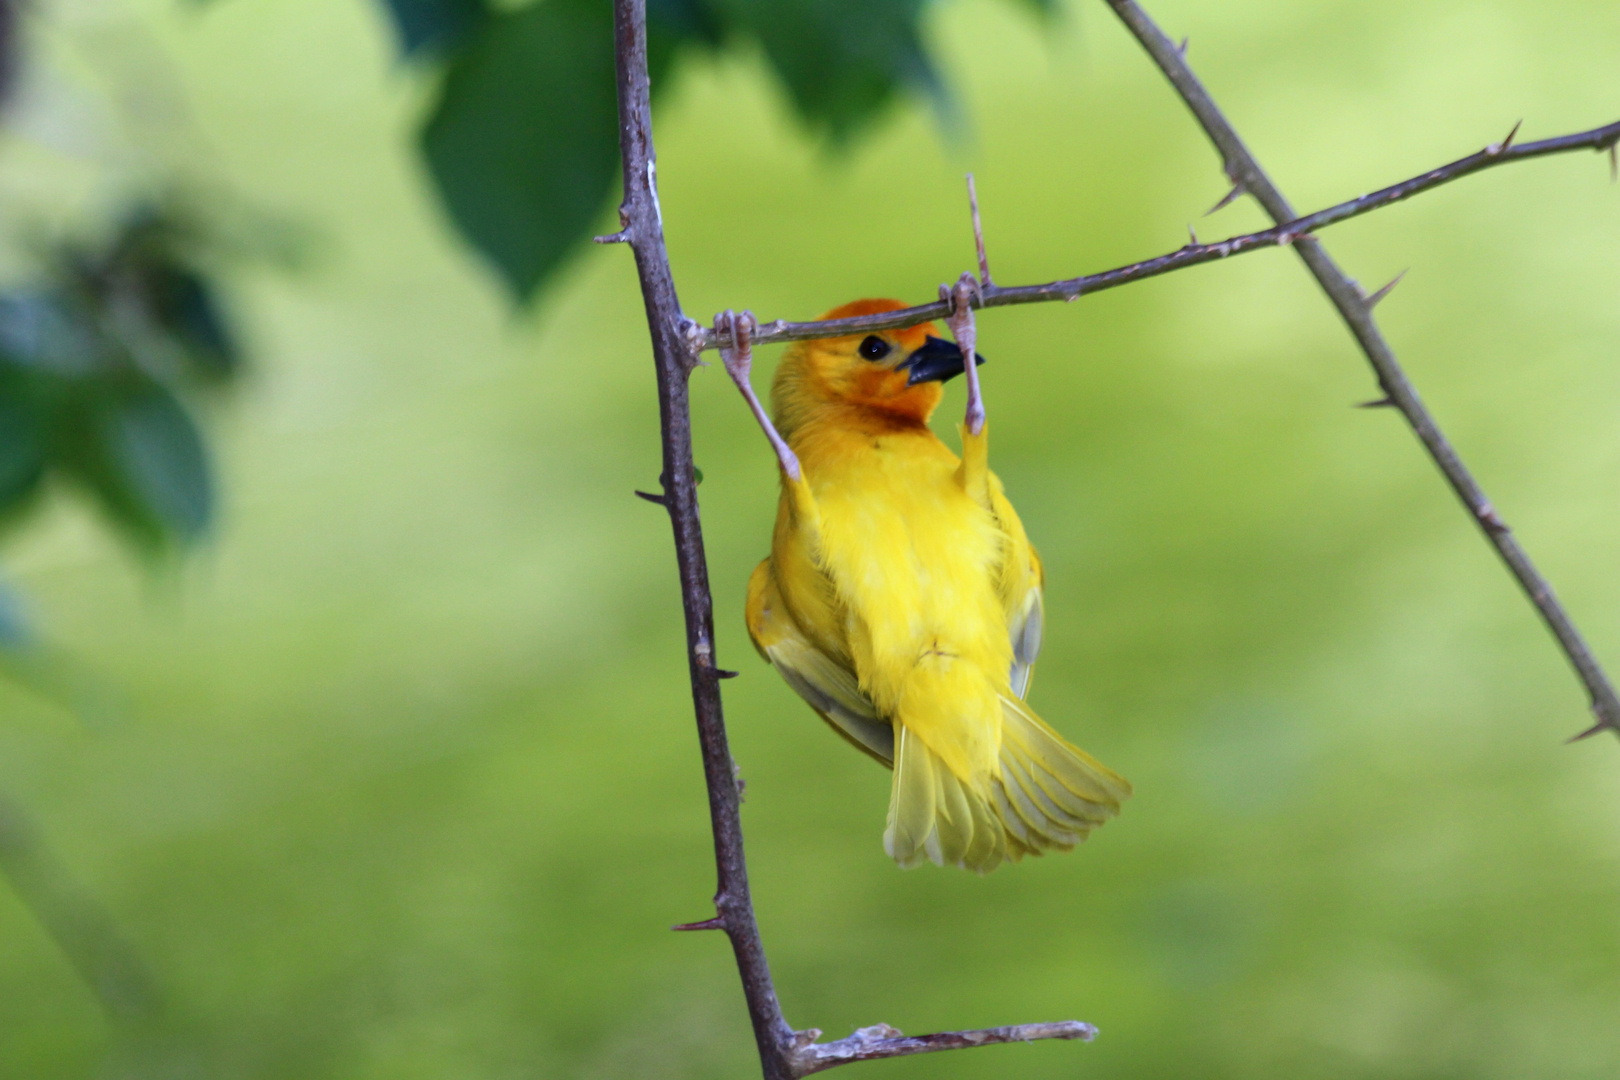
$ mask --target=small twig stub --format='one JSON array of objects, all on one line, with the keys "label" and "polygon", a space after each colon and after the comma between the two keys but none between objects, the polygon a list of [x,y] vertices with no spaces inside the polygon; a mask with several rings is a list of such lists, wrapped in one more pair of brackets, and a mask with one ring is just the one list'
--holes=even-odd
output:
[{"label": "small twig stub", "polygon": [[968,172],[966,180],[969,197],[972,225],[979,270],[979,284],[981,288],[990,287],[992,283],[980,214],[974,175]]}]

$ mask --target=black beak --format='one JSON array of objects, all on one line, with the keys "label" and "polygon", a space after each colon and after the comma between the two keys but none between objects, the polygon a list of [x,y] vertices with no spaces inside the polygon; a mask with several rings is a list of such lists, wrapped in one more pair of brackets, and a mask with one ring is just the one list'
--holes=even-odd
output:
[{"label": "black beak", "polygon": [[[923,346],[913,352],[899,367],[909,369],[908,386],[930,381],[944,382],[964,373],[965,368],[963,355],[958,345],[930,335]],[[976,366],[984,364],[985,358],[975,352]]]}]

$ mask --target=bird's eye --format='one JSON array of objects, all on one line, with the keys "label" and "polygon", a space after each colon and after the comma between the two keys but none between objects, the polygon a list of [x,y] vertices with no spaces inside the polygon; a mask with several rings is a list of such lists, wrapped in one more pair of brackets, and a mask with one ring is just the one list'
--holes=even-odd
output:
[{"label": "bird's eye", "polygon": [[890,344],[880,337],[875,335],[869,335],[859,345],[859,354],[864,358],[870,361],[875,361],[881,359],[889,353],[891,348]]}]

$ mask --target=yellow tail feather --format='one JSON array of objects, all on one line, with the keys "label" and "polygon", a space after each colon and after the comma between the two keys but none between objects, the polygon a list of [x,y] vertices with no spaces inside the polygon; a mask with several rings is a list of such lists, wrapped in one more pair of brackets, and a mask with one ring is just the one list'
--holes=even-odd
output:
[{"label": "yellow tail feather", "polygon": [[1002,695],[1003,725],[999,762],[1001,775],[991,786],[1001,823],[1017,844],[1035,853],[1051,848],[1067,850],[1086,838],[1091,830],[1119,813],[1120,803],[1132,793],[1128,782],[1058,735],[1022,702]]},{"label": "yellow tail feather", "polygon": [[984,875],[1002,863],[1049,850],[1069,850],[1119,811],[1121,802],[1132,793],[1128,782],[1058,735],[1022,702],[1002,695],[1003,722],[997,776],[984,778],[983,789],[958,777],[913,730],[897,724],[895,770],[884,840],[885,851],[905,869],[930,861],[938,865],[956,865]]},{"label": "yellow tail feather", "polygon": [[1008,855],[1005,832],[985,797],[969,788],[913,731],[897,724],[895,771],[884,841],[885,851],[905,869],[921,865],[925,860],[940,865],[952,864],[983,874],[997,867]]}]

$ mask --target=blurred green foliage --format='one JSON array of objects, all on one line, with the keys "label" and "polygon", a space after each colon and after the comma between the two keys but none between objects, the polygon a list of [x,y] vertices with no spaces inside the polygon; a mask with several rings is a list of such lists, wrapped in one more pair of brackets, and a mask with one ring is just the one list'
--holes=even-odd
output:
[{"label": "blurred green foliage", "polygon": [[195,541],[207,527],[213,514],[214,483],[199,429],[180,397],[181,388],[217,385],[234,375],[239,353],[210,283],[197,266],[195,232],[169,211],[144,206],[131,213],[109,239],[93,248],[69,245],[51,253],[37,284],[0,292],[0,517],[13,516],[32,503],[48,476],[58,473],[81,484],[126,535],[148,549]]},{"label": "blurred green foliage", "polygon": [[[445,64],[442,85],[422,131],[423,148],[444,203],[462,234],[495,265],[517,297],[528,298],[602,219],[604,208],[617,191],[618,139],[610,4],[605,0],[552,0],[497,11],[484,0],[385,0],[405,55],[429,55]],[[843,145],[876,121],[905,86],[933,96],[943,116],[951,114],[947,91],[922,42],[923,0],[648,0],[648,67],[656,103],[680,55],[705,55],[720,47],[757,46],[787,91],[801,122],[833,145]],[[747,133],[733,132],[717,138],[715,154],[745,154]]]},{"label": "blurred green foliage", "polygon": [[[53,480],[64,480],[88,495],[122,537],[149,556],[177,552],[203,537],[215,515],[215,479],[204,439],[187,399],[224,385],[238,373],[240,352],[205,266],[210,241],[196,220],[172,204],[138,203],[103,239],[55,243],[39,253],[22,283],[0,290],[0,526],[14,525],[40,504],[42,493]],[[61,688],[51,660],[20,613],[20,604],[0,586],[0,671],[37,689]]]},{"label": "blurred green foliage", "polygon": [[[154,583],[72,493],[47,484],[30,527],[8,538],[6,569],[41,621],[126,691],[121,720],[89,730],[49,703],[0,683],[0,789],[32,811],[63,875],[98,896],[165,1003],[153,1020],[111,1021],[33,912],[0,888],[0,1076],[257,1080],[646,1079],[757,1075],[726,942],[666,928],[706,914],[714,876],[667,518],[631,495],[658,475],[657,403],[634,270],[622,248],[585,250],[518,316],[444,223],[415,138],[438,83],[398,60],[397,35],[371,0],[176,5],[170,0],[41,5],[62,22],[112,10],[171,55],[226,181],[256,205],[283,207],[330,233],[331,259],[297,278],[236,265],[223,276],[253,368],[209,425],[227,504],[201,557]],[[842,1077],[1607,1080],[1620,1070],[1620,756],[1611,740],[1561,746],[1586,715],[1564,662],[1397,418],[1350,408],[1374,393],[1364,362],[1289,251],[1260,253],[1065,304],[985,313],[980,329],[996,464],[1050,571],[1049,635],[1031,700],[1053,723],[1137,785],[1127,810],[1079,851],[994,873],[897,872],[880,850],[888,775],[838,741],[749,650],[740,617],[745,580],[768,546],[776,489],[770,453],[717,365],[691,380],[720,662],[743,673],[725,686],[762,927],[789,1019],[837,1035],[882,1020],[912,1032],[1070,1016],[1099,1024],[1097,1043],[1004,1047],[858,1067]],[[1010,284],[1108,267],[1261,221],[1245,204],[1199,219],[1224,190],[1217,161],[1151,66],[1094,1],[1042,23],[1016,5],[971,1],[931,8],[924,34],[977,142],[946,150],[923,102],[899,103],[841,157],[830,159],[759,52],[697,53],[672,69],[657,114],[663,211],[685,309],[801,318],[862,294],[922,299],[974,261],[960,174],[975,169],[996,276]],[[1620,658],[1619,198],[1601,158],[1581,155],[1502,168],[1328,232],[1334,257],[1368,284],[1413,267],[1379,315],[1420,388],[1604,658]],[[1620,10],[1610,2],[1160,1],[1153,6],[1296,205],[1319,207],[1478,148],[1524,115],[1526,139],[1604,123],[1620,93]],[[54,196],[75,213],[71,141],[0,154],[0,206]],[[962,390],[953,386],[939,428],[952,441]],[[714,147],[746,132],[746,167]]]}]

